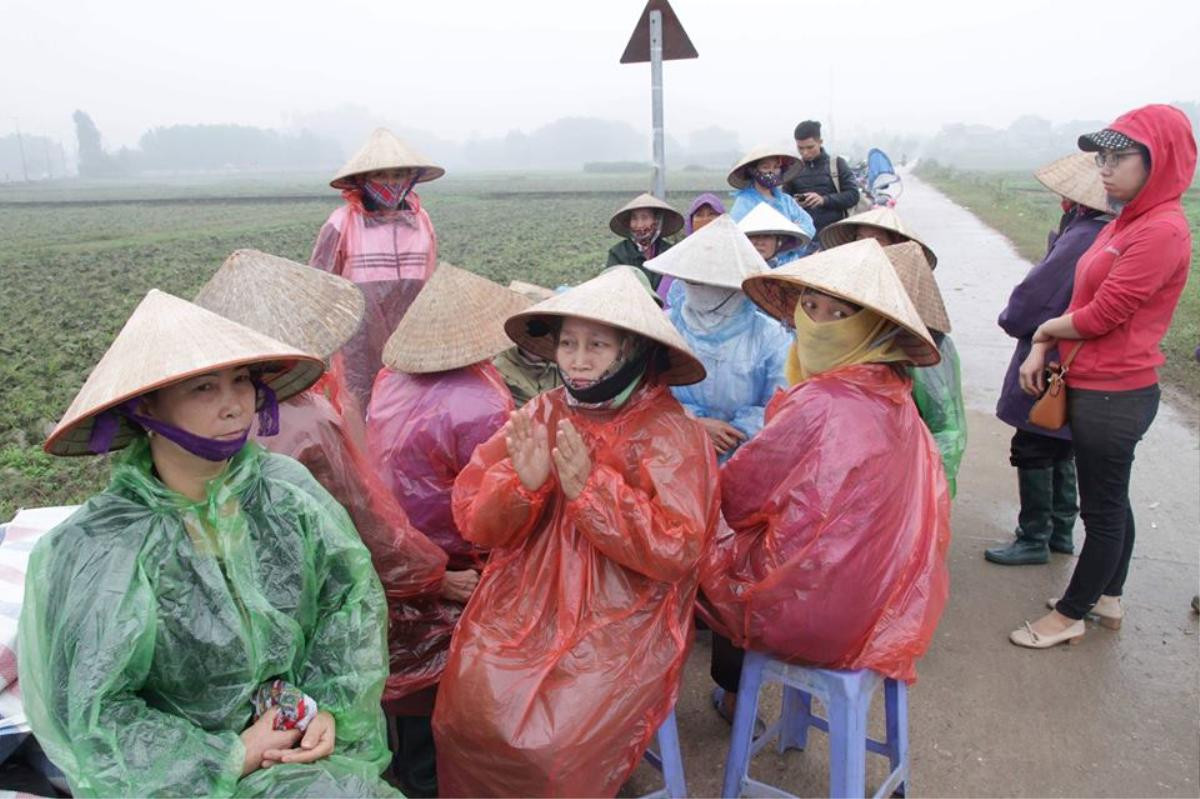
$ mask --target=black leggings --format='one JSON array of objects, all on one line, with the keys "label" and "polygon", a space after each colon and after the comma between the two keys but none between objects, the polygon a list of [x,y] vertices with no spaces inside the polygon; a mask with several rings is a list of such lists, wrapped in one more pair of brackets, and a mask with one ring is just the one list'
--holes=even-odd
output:
[{"label": "black leggings", "polygon": [[1135,535],[1134,518],[1129,498],[1129,484],[1135,448],[1155,418],[1160,398],[1159,386],[1154,385],[1142,389],[1120,392],[1069,389],[1068,410],[1074,445],[1081,513],[1085,529],[1085,542],[1068,588],[1055,608],[1071,619],[1082,619],[1102,595],[1120,596],[1128,572]]},{"label": "black leggings", "polygon": [[736,694],[738,690],[745,651],[734,646],[730,640],[713,631],[710,667],[710,674],[715,683],[729,693]]}]

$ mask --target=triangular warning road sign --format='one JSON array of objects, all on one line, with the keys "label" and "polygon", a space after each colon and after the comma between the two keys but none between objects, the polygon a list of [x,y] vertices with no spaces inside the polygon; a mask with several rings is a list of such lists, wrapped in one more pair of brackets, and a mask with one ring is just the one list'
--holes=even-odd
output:
[{"label": "triangular warning road sign", "polygon": [[652,10],[662,11],[663,45],[663,60],[698,58],[698,53],[667,0],[649,0],[633,32],[619,63],[650,62],[649,17]]}]

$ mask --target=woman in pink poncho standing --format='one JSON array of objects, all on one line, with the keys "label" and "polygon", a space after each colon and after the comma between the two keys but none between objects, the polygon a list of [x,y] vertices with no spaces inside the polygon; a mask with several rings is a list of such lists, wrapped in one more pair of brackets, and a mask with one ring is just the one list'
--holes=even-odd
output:
[{"label": "woman in pink poncho standing", "polygon": [[351,280],[361,289],[367,301],[363,325],[335,358],[334,369],[342,371],[348,389],[358,404],[358,412],[365,412],[376,375],[382,365],[382,348],[433,271],[437,261],[437,240],[432,223],[413,187],[418,183],[431,181],[444,175],[445,170],[423,157],[389,131],[380,127],[331,181],[331,186],[341,190],[346,202],[332,213],[319,233],[309,265]]}]

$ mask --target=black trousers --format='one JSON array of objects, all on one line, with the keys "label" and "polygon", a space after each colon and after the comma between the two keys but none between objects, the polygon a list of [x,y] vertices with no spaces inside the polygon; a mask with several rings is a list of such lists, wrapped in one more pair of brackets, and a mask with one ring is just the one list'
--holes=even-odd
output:
[{"label": "black trousers", "polygon": [[1086,538],[1068,589],[1057,604],[1057,611],[1070,618],[1082,619],[1101,595],[1120,596],[1128,572],[1135,535],[1134,518],[1129,498],[1129,486],[1135,448],[1155,418],[1160,400],[1159,386],[1152,386],[1131,391],[1117,392],[1069,389],[1068,410],[1073,436],[1081,511]]},{"label": "black trousers", "polygon": [[1024,430],[1017,428],[1010,442],[1010,464],[1019,469],[1050,468],[1057,462],[1071,459],[1073,455],[1073,447],[1071,439],[1061,439]]},{"label": "black trousers", "polygon": [[736,694],[738,690],[745,651],[734,646],[730,640],[713,631],[712,636],[712,641],[710,667],[710,674],[715,683],[727,692]]}]

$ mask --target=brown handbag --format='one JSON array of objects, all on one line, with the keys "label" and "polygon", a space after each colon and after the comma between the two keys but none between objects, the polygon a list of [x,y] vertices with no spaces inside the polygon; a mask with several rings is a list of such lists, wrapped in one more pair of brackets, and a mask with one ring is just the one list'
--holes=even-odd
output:
[{"label": "brown handbag", "polygon": [[1069,354],[1062,364],[1052,363],[1047,366],[1047,388],[1031,407],[1028,417],[1029,423],[1050,430],[1058,430],[1067,423],[1067,387],[1064,381],[1071,363],[1084,343],[1080,341],[1073,351]]}]

